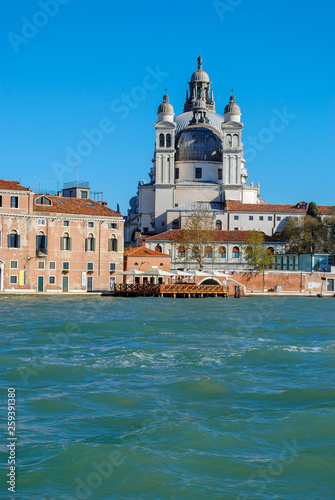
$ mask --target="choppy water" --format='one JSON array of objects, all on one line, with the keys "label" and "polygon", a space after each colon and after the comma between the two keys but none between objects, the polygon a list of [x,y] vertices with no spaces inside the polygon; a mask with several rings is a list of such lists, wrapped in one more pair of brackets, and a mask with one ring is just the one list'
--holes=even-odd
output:
[{"label": "choppy water", "polygon": [[[0,498],[33,499],[155,500],[176,499],[335,499],[334,417],[335,397],[334,357],[335,299],[287,298],[209,299],[109,298],[86,296],[81,298],[61,297],[1,297],[1,376],[4,389],[10,386],[17,389],[18,470],[16,494],[11,497],[6,490],[3,468]],[[1,418],[6,417],[6,391],[2,391]],[[2,447],[2,464],[8,458]]]}]

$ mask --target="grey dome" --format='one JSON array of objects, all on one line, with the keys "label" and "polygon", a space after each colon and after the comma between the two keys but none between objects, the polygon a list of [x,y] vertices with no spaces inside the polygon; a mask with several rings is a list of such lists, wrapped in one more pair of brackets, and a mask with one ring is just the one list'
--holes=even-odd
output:
[{"label": "grey dome", "polygon": [[160,105],[158,109],[158,115],[159,113],[168,114],[174,114],[174,110],[173,106],[169,103],[169,98],[167,94],[165,92],[165,95],[163,97],[163,101]]},{"label": "grey dome", "polygon": [[217,131],[210,127],[198,126],[188,126],[176,137],[176,161],[205,161],[222,162],[222,141]]},{"label": "grey dome", "polygon": [[240,107],[236,104],[235,99],[236,98],[232,95],[230,98],[229,104],[227,105],[226,106],[224,111],[225,115],[226,113],[237,114],[241,114],[241,112]]},{"label": "grey dome", "polygon": [[206,72],[201,69],[199,69],[193,73],[191,77],[191,82],[210,82],[209,76]]},{"label": "grey dome", "polygon": [[[193,111],[189,111],[181,114],[175,117],[175,121],[177,125],[176,129],[176,133],[179,133],[180,131],[188,126],[193,117]],[[214,112],[208,110],[206,115],[209,121],[210,127],[214,128],[217,132],[222,133],[221,125],[224,121],[224,117]]]}]

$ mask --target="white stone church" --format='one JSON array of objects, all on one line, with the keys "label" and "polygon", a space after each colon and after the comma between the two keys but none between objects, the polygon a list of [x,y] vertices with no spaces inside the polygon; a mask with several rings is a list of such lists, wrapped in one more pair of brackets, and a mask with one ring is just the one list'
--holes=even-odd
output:
[{"label": "white stone church", "polygon": [[287,216],[305,216],[308,205],[305,201],[292,205],[280,205],[268,204],[260,197],[260,184],[247,183],[248,175],[243,154],[241,111],[232,94],[222,116],[216,112],[214,97],[209,76],[203,69],[202,57],[198,57],[198,70],[192,74],[185,100],[183,113],[175,116],[174,109],[166,93],[157,113],[155,151],[152,168],[149,173],[150,182],[139,182],[137,195],[130,200],[130,208],[125,226],[125,242],[130,243],[140,236],[145,238],[163,233],[170,230],[183,228],[186,218],[200,205],[208,210],[213,218],[213,228],[219,230],[234,231],[259,230],[270,236],[283,227]]}]

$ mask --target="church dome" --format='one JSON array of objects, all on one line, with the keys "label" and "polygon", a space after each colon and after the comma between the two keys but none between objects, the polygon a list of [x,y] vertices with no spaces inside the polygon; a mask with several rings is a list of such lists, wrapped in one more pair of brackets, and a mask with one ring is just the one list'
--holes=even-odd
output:
[{"label": "church dome", "polygon": [[160,105],[158,109],[158,115],[159,113],[168,114],[174,114],[174,110],[173,106],[169,103],[169,98],[167,94],[165,93],[163,97],[163,101]]},{"label": "church dome", "polygon": [[197,161],[218,162],[222,162],[222,141],[217,132],[212,128],[201,126],[189,126],[182,130],[176,139],[176,161]]},{"label": "church dome", "polygon": [[200,69],[199,69],[193,73],[191,77],[191,82],[210,82],[209,76],[204,70]]},{"label": "church dome", "polygon": [[241,114],[241,111],[239,106],[237,105],[235,101],[235,97],[232,95],[230,98],[229,104],[226,105],[224,112],[226,115],[226,113],[237,114]]}]

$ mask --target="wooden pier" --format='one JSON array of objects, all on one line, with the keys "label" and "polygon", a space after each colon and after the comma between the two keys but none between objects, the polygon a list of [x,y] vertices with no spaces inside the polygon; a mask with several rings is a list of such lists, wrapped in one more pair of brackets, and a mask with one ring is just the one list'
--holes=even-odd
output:
[{"label": "wooden pier", "polygon": [[181,297],[185,298],[198,297],[228,297],[229,289],[227,286],[213,284],[209,285],[197,285],[193,283],[167,284],[152,284],[149,283],[145,284],[116,284],[113,292],[106,292],[101,295],[109,295],[130,297],[141,296],[152,296],[180,298]]}]

